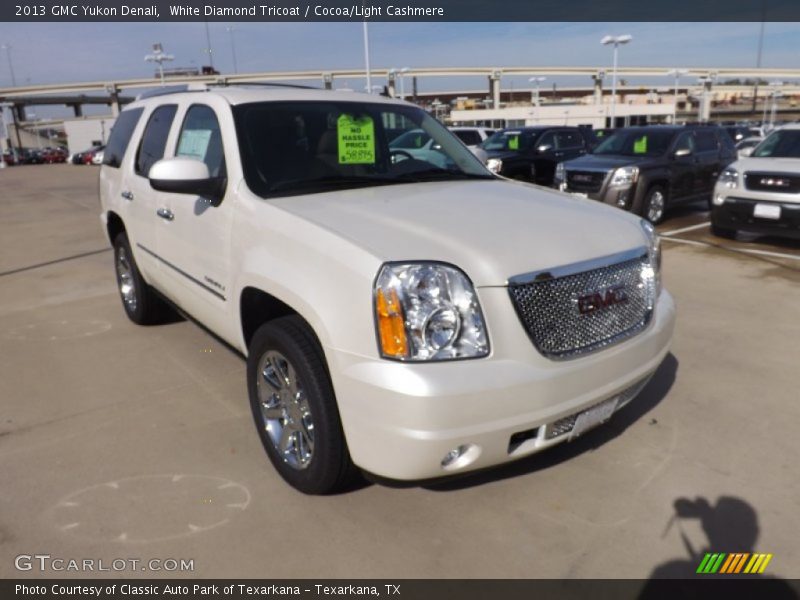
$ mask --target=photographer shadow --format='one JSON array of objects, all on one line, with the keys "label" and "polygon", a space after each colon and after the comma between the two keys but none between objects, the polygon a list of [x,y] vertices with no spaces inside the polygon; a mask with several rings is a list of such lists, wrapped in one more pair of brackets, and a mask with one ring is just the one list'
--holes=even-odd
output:
[{"label": "photographer shadow", "polygon": [[[667,527],[667,531],[676,523],[688,558],[678,558],[659,565],[652,572],[639,596],[639,600],[651,600],[659,598],[708,598],[711,590],[719,591],[719,586],[736,585],[738,593],[744,590],[741,586],[745,583],[758,592],[758,597],[785,599],[798,599],[797,591],[784,580],[773,576],[756,573],[744,574],[745,569],[754,553],[759,533],[757,513],[750,504],[739,498],[722,495],[713,506],[705,498],[699,497],[694,500],[679,498],[674,502],[675,512]],[[746,566],[737,573],[705,573],[697,573],[707,553],[713,554],[723,552],[727,554],[744,553],[749,555],[742,563]],[[695,519],[699,521],[708,542],[707,547],[695,550],[681,526],[681,519]]]}]

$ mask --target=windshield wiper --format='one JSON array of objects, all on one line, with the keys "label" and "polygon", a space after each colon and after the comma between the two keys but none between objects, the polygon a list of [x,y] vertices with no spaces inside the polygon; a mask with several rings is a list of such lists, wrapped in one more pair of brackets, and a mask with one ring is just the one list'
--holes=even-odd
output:
[{"label": "windshield wiper", "polygon": [[269,187],[269,192],[273,192],[322,187],[320,188],[346,186],[356,186],[381,185],[388,182],[386,178],[382,178],[362,176],[327,176],[317,178],[280,181]]},{"label": "windshield wiper", "polygon": [[409,172],[396,175],[391,179],[398,181],[412,181],[417,182],[447,180],[472,179],[479,179],[484,180],[495,179],[494,175],[486,175],[474,174],[437,168]]}]

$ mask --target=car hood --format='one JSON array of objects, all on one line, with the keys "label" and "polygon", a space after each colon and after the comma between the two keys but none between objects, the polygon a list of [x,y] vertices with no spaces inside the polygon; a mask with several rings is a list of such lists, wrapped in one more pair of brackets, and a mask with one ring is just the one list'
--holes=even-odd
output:
[{"label": "car hood", "polygon": [[582,169],[593,170],[602,170],[609,171],[613,169],[625,166],[638,166],[642,167],[654,162],[654,157],[641,156],[641,157],[621,155],[593,155],[589,154],[564,162],[565,168],[569,170],[578,170]]},{"label": "car hood", "polygon": [[751,171],[793,173],[800,174],[800,158],[759,158],[748,157],[741,158],[729,166],[741,172]]},{"label": "car hood", "polygon": [[464,270],[476,286],[504,286],[512,276],[574,263],[613,254],[645,245],[645,238],[637,217],[605,205],[536,186],[501,180],[477,181],[473,180],[390,185],[271,199],[272,204],[354,243],[383,261],[440,261],[455,265]]}]

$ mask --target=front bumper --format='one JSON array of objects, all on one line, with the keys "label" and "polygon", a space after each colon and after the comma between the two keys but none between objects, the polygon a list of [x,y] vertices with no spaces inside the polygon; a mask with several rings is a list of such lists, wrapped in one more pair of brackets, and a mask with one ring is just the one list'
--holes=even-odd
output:
[{"label": "front bumper", "polygon": [[[713,224],[719,228],[800,239],[800,198],[789,201],[786,194],[756,194],[743,190],[723,188],[718,188],[715,193],[711,219]],[[772,208],[773,214],[778,211],[778,218],[766,218],[755,214],[757,205],[765,205]],[[717,204],[720,198],[724,198],[723,204]]]},{"label": "front bumper", "polygon": [[609,181],[611,172],[604,174],[604,179],[598,190],[596,186],[590,187],[575,186],[564,182],[557,186],[559,190],[601,202],[624,209],[630,209],[633,205],[636,192],[636,183],[632,183],[621,185],[610,185]]},{"label": "front bumper", "polygon": [[[671,296],[664,290],[647,329],[635,337],[603,351],[567,361],[551,361],[538,354],[517,321],[499,324],[489,333],[494,344],[492,355],[484,359],[418,364],[405,364],[363,357],[326,348],[344,430],[352,458],[359,467],[384,478],[399,480],[419,480],[465,472],[505,463],[526,456],[569,439],[570,419],[580,412],[625,392],[618,409],[640,390],[668,353],[674,327],[675,309]],[[481,289],[483,307],[509,302],[506,288]],[[470,448],[463,457],[445,468],[441,463],[448,453],[459,447]],[[564,435],[553,435],[559,427]]]}]

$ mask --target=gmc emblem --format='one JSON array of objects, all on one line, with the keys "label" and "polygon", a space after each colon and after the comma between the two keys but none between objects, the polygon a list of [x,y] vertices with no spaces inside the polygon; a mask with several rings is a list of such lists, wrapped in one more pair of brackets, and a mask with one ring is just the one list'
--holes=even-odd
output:
[{"label": "gmc emblem", "polygon": [[584,294],[577,298],[578,309],[581,315],[590,314],[608,308],[615,305],[623,304],[628,302],[628,297],[624,288],[624,284],[618,284],[605,288]]},{"label": "gmc emblem", "polygon": [[789,187],[790,183],[788,179],[772,178],[763,178],[760,180],[760,184],[765,186],[784,187]]}]

